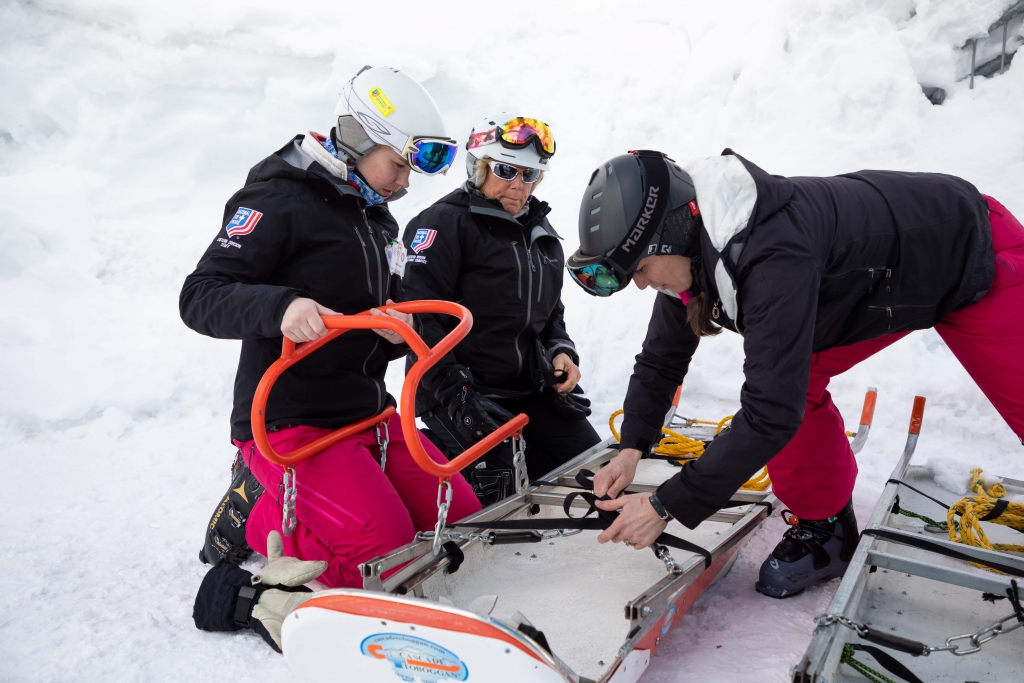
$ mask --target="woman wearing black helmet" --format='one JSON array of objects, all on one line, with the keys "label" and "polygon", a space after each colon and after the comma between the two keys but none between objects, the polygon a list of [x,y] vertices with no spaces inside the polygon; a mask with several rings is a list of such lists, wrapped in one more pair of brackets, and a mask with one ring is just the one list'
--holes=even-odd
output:
[{"label": "woman wearing black helmet", "polygon": [[638,356],[625,400],[620,454],[595,477],[595,493],[614,497],[632,481],[638,461],[659,436],[660,423],[702,337],[725,328],[743,334],[745,357],[741,407],[728,430],[654,494],[636,494],[597,504],[623,513],[598,540],[627,541],[640,548],[650,544],[672,516],[691,529],[717,511],[748,478],[767,465],[775,494],[800,518],[761,567],[757,590],[773,597],[793,596],[815,581],[843,575],[859,536],[850,499],[858,470],[840,416],[827,391],[828,381],[914,330],[934,327],[1017,435],[1024,438],[1024,361],[1018,351],[1024,337],[1024,228],[1003,206],[958,177],[936,174],[865,171],[827,178],[787,178],[770,175],[728,149],[721,155],[679,167],[659,153],[643,152],[619,156],[603,164],[592,177],[580,211],[580,249],[567,263],[573,278],[589,293],[606,297],[633,282],[659,290],[642,353]]},{"label": "woman wearing black helmet", "polygon": [[[452,457],[518,413],[528,414],[525,460],[530,478],[540,477],[601,440],[587,420],[589,401],[577,385],[580,375],[575,347],[565,328],[561,292],[564,257],[559,237],[547,219],[549,205],[533,195],[556,149],[550,127],[535,119],[504,113],[484,119],[472,130],[467,145],[468,182],[411,220],[403,238],[409,254],[403,285],[404,299],[441,299],[458,301],[471,310],[475,324],[466,339],[424,376],[417,398],[417,412],[435,442]],[[513,492],[514,459],[510,445],[492,451],[466,474],[478,496],[487,505]],[[433,345],[451,329],[451,320],[441,316],[420,316],[423,340]]]}]

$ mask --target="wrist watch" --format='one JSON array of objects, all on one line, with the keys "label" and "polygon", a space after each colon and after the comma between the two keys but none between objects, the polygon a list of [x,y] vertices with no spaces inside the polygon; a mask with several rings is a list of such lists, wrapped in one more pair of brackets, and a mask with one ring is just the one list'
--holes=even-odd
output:
[{"label": "wrist watch", "polygon": [[659,499],[657,492],[653,492],[649,498],[650,503],[659,517],[664,521],[671,521],[673,518],[667,511]]}]

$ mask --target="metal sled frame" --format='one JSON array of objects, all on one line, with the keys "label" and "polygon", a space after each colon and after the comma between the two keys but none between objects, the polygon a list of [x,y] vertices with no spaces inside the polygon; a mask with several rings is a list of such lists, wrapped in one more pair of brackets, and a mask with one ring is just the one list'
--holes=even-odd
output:
[{"label": "metal sled frame", "polygon": [[[923,490],[933,486],[934,495],[951,495],[936,487],[928,471],[911,465],[922,423],[925,398],[915,397],[907,443],[864,530],[863,535],[826,615],[870,624],[877,629],[892,632],[894,636],[919,638],[934,647],[954,634],[986,627],[1009,610],[1006,599],[995,605],[982,602],[980,591],[1006,597],[1012,576],[981,570],[964,561],[908,545],[918,538],[984,562],[993,562],[1024,571],[1024,558],[948,541],[945,532],[937,534],[892,511],[898,495],[901,507],[918,512],[931,513],[938,506],[893,479]],[[955,657],[945,652],[934,652],[925,657],[916,657],[893,650],[885,650],[925,680],[990,680],[1012,680],[1019,677],[1019,664],[1024,656],[1024,642],[1015,634],[984,644],[989,656],[972,655]],[[802,660],[791,670],[793,683],[834,683],[865,680],[850,669],[839,669],[845,644],[861,642],[853,631],[840,623],[818,625]],[[932,614],[940,618],[940,630],[930,633],[924,625]],[[1015,532],[996,528],[991,535],[995,541],[1004,530],[1010,540]],[[1003,478],[1003,484],[1024,486],[1024,482]],[[876,667],[875,661],[863,656],[863,660]],[[875,531],[881,531],[887,538],[871,535]]]},{"label": "metal sled frame", "polygon": [[[669,573],[624,605],[624,618],[629,621],[628,635],[617,651],[607,653],[605,674],[598,681],[636,680],[667,633],[690,608],[703,591],[719,576],[726,572],[749,535],[769,516],[776,499],[769,491],[737,491],[732,500],[751,504],[743,507],[723,509],[708,520],[731,525],[704,548],[712,555],[712,564],[706,568],[704,558],[696,554],[680,562],[682,572]],[[423,590],[430,579],[446,572],[449,566],[449,558],[446,554],[434,557],[430,540],[420,539],[361,565],[365,590],[437,598]],[[563,516],[562,506],[565,496],[571,489],[533,484],[521,493],[513,495],[486,508],[464,521],[482,522],[527,517],[545,512],[544,508],[553,508],[556,516]],[[608,439],[576,457],[545,477],[546,481],[575,486],[575,474],[582,469],[595,470],[617,454],[617,442]],[[662,481],[642,481],[642,472],[638,472],[637,480],[629,487],[632,492],[654,491]],[[568,681],[593,681],[578,675],[555,657],[555,664]],[[460,545],[466,555],[466,564],[473,561],[472,542],[464,541]],[[645,552],[636,554],[636,563],[657,563],[657,559]],[[679,397],[678,391],[664,424],[671,424]],[[381,575],[406,563],[410,563],[382,581]],[[633,668],[627,677],[615,676],[620,668]],[[589,504],[578,498],[572,505],[585,510]],[[559,644],[551,642],[552,651],[557,655]],[[698,428],[692,436],[697,439],[703,436]],[[459,581],[457,572],[451,580]]]}]

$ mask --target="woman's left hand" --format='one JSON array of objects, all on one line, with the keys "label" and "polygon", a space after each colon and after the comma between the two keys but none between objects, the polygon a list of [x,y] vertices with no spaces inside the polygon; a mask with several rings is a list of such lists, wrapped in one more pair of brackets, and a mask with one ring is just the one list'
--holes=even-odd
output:
[{"label": "woman's left hand", "polygon": [[562,371],[563,382],[553,385],[553,388],[560,393],[569,393],[575,388],[581,377],[581,373],[579,369],[568,355],[564,353],[560,353],[552,359],[552,364],[555,369]]},{"label": "woman's left hand", "polygon": [[620,514],[614,522],[598,536],[598,543],[623,542],[637,549],[642,549],[651,545],[664,531],[668,523],[660,518],[649,500],[651,494],[646,492],[622,496],[616,499],[604,501],[598,500],[595,504],[599,509],[608,511],[620,510]]},{"label": "woman's left hand", "polygon": [[[413,315],[394,310],[383,311],[379,309],[371,309],[369,314],[377,316],[387,315],[403,322],[412,327],[413,323]],[[404,343],[403,338],[396,332],[389,330],[379,329],[372,330],[393,344],[399,344]],[[387,299],[386,305],[392,305],[395,303],[392,299]]]}]

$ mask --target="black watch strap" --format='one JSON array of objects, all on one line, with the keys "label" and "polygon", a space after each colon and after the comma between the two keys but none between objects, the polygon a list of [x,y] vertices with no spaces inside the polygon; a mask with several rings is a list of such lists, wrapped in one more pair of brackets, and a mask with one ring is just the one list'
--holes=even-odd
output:
[{"label": "black watch strap", "polygon": [[673,519],[659,499],[657,492],[653,492],[649,498],[649,500],[657,515],[664,521],[669,521]]},{"label": "black watch strap", "polygon": [[256,589],[251,586],[244,586],[239,589],[238,597],[233,617],[234,624],[241,628],[248,628],[250,616],[255,605],[259,597]]}]

